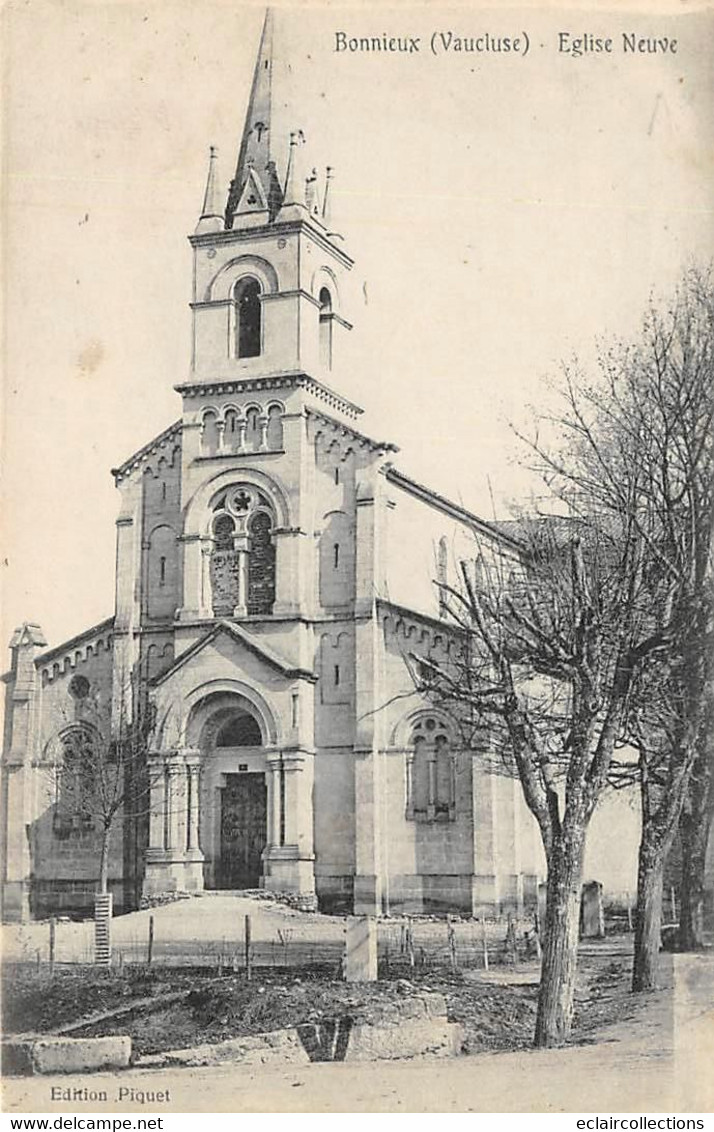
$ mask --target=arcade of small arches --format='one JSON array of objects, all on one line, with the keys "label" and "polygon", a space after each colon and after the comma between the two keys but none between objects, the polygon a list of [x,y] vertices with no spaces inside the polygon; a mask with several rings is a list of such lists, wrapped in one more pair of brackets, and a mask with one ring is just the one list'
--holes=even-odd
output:
[{"label": "arcade of small arches", "polygon": [[269,452],[278,452],[283,450],[283,406],[278,402],[273,402],[264,407],[257,404],[239,408],[228,404],[221,409],[209,407],[202,412],[200,438],[201,456],[208,457],[229,454]]}]

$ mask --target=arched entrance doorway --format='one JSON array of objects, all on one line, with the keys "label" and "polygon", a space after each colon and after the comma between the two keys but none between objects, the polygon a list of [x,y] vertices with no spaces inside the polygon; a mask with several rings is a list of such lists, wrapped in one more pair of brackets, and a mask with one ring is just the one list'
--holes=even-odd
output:
[{"label": "arched entrance doorway", "polygon": [[267,842],[267,798],[265,738],[263,725],[253,707],[240,696],[220,693],[201,703],[201,713],[204,717],[198,743],[201,753],[200,845],[204,855],[204,883],[207,888],[236,890],[260,887],[264,873],[264,859]]},{"label": "arched entrance doorway", "polygon": [[[215,887],[221,889],[242,889],[258,887],[262,873],[262,861],[267,839],[267,788],[264,772],[248,770],[248,763],[238,762],[238,772],[227,771],[220,776],[226,784],[219,786],[220,800],[220,833],[219,856],[215,873]],[[254,718],[246,712],[240,711],[228,718],[216,736],[214,760],[228,758],[234,761],[249,750],[263,746],[260,730]]]}]

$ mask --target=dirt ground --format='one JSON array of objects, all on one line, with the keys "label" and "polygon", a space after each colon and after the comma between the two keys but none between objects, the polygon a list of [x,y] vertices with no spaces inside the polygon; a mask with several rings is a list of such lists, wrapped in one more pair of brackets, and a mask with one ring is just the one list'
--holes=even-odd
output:
[{"label": "dirt ground", "polygon": [[[389,976],[373,984],[345,984],[331,968],[279,971],[257,970],[249,982],[242,971],[217,977],[214,971],[169,967],[133,967],[103,971],[93,967],[60,967],[53,978],[24,964],[6,964],[3,970],[3,1026],[5,1033],[51,1032],[84,1021],[73,1035],[130,1034],[136,1053],[147,1054],[347,1015],[356,1020],[373,1021],[401,997],[428,990],[442,993],[446,997],[449,1020],[461,1022],[464,1028],[463,1053],[525,1049],[531,1043],[535,1019],[538,971],[536,965],[523,963],[513,968],[457,971],[436,967],[420,970],[390,968]],[[573,1042],[592,1042],[595,1031],[603,1025],[635,1016],[641,1004],[629,992],[629,957],[604,946],[580,957]],[[99,1020],[91,1017],[128,1006],[133,1009]]]}]

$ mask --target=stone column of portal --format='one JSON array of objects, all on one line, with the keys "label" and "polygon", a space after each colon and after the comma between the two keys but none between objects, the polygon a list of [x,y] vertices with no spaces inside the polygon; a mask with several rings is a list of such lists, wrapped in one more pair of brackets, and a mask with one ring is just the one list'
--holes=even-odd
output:
[{"label": "stone column of portal", "polygon": [[142,893],[146,896],[166,891],[167,887],[165,874],[166,860],[166,766],[163,752],[151,752],[147,760],[149,780],[149,844],[146,851],[146,866]]},{"label": "stone column of portal", "polygon": [[150,760],[151,790],[150,844],[147,850],[144,895],[153,895],[165,892],[199,890],[203,888],[203,855],[198,844],[198,821],[200,753],[192,749],[179,749],[155,754]]},{"label": "stone column of portal", "polygon": [[267,755],[271,767],[272,787],[271,810],[272,840],[265,852],[264,887],[271,890],[301,893],[309,902],[314,902],[315,887],[314,870],[313,796],[314,756],[309,751],[291,749]]},{"label": "stone column of portal", "polygon": [[283,774],[282,759],[279,758],[269,764],[269,783],[268,787],[270,823],[268,831],[268,847],[279,847],[284,839],[281,835],[282,825],[282,784]]},{"label": "stone column of portal", "polygon": [[195,749],[183,749],[183,757],[187,778],[186,854],[183,875],[183,888],[188,891],[203,890],[203,865],[204,857],[200,847],[199,838],[201,752]]},{"label": "stone column of portal", "polygon": [[153,753],[148,758],[149,790],[149,851],[164,851],[166,844],[165,819],[165,767],[163,754]]}]

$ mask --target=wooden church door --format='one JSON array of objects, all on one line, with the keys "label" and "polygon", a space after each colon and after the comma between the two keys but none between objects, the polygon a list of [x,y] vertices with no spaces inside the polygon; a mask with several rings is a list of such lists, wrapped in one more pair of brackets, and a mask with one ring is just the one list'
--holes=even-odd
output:
[{"label": "wooden church door", "polygon": [[262,773],[226,774],[226,785],[221,792],[221,827],[219,889],[241,889],[258,887],[262,869],[262,853],[266,845],[267,835],[267,791],[265,777]]}]

